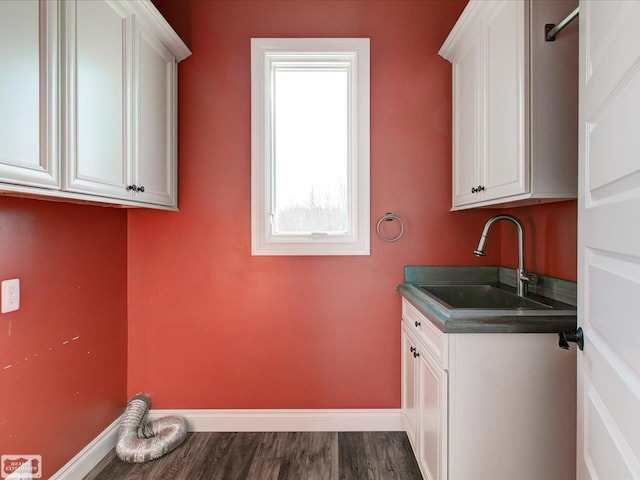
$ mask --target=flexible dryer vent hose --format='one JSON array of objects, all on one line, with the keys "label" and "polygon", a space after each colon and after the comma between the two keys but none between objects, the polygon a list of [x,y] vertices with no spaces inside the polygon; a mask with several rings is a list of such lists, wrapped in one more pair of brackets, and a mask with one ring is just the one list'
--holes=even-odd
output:
[{"label": "flexible dryer vent hose", "polygon": [[138,394],[128,404],[122,417],[118,432],[118,440],[116,446],[116,453],[121,460],[131,463],[141,463],[156,459],[172,451],[184,441],[187,435],[187,426],[184,418],[177,416],[166,416],[145,424],[143,419],[150,407],[151,403],[148,394]]}]

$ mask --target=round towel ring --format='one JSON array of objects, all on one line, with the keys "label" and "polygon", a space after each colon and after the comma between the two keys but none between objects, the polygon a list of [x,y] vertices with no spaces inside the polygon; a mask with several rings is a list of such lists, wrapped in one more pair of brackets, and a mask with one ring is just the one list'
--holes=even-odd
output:
[{"label": "round towel ring", "polygon": [[[379,237],[383,240],[387,242],[395,242],[401,239],[404,234],[404,224],[401,218],[393,213],[387,211],[378,221],[376,226],[376,230]],[[381,226],[383,221],[392,221],[394,220],[398,221],[400,225],[400,232],[394,237],[387,237],[381,233]]]}]

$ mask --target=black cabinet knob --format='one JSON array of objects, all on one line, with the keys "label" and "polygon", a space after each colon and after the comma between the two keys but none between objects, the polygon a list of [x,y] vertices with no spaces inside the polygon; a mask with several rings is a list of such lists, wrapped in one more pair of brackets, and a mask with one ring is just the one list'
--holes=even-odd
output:
[{"label": "black cabinet knob", "polygon": [[137,191],[138,189],[138,187],[134,184],[132,185],[130,185],[126,187],[127,191]]},{"label": "black cabinet knob", "polygon": [[410,352],[412,352],[412,353],[416,351],[416,348],[414,347],[410,347]]},{"label": "black cabinet knob", "polygon": [[477,188],[477,192],[480,192],[485,190],[485,187],[483,186],[478,186]]},{"label": "black cabinet knob", "polygon": [[471,192],[472,193],[477,193],[477,189],[474,187],[472,187]]},{"label": "black cabinet knob", "polygon": [[415,326],[415,327],[419,327],[421,326],[421,322],[417,321],[414,322]]},{"label": "black cabinet knob", "polygon": [[144,186],[140,186],[139,188],[138,186],[138,192],[143,192],[145,191],[145,187]]},{"label": "black cabinet knob", "polygon": [[414,352],[413,353],[414,358],[418,358],[420,356],[419,352],[416,351]]}]

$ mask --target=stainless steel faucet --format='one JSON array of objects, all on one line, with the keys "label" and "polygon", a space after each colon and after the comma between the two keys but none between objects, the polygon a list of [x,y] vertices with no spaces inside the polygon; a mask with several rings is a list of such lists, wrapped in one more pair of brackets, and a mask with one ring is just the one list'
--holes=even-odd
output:
[{"label": "stainless steel faucet", "polygon": [[480,257],[485,255],[486,242],[489,231],[492,225],[498,221],[503,220],[507,220],[515,224],[518,230],[518,256],[519,254],[516,282],[517,292],[518,296],[525,297],[527,294],[527,286],[530,281],[530,279],[524,267],[524,238],[522,225],[518,218],[510,215],[501,214],[493,217],[488,220],[485,225],[477,248],[474,252],[476,256]]}]

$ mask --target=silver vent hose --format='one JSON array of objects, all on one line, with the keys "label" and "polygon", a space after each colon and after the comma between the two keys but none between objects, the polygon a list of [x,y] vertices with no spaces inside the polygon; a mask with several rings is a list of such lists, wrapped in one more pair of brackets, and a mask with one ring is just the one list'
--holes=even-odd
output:
[{"label": "silver vent hose", "polygon": [[143,420],[151,405],[150,397],[146,394],[137,394],[128,404],[122,417],[118,432],[118,440],[116,446],[116,454],[121,460],[131,463],[141,463],[156,459],[170,452],[180,445],[187,437],[187,426],[184,418],[177,416],[166,416],[145,424]]}]

